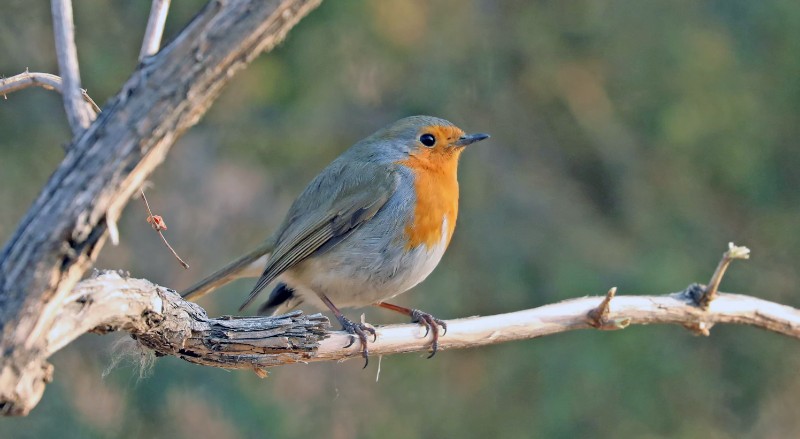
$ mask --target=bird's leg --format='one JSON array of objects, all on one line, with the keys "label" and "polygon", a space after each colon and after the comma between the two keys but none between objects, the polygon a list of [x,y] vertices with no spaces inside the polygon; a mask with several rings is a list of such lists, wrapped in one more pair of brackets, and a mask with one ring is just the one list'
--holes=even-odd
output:
[{"label": "bird's leg", "polygon": [[426,330],[425,337],[433,329],[432,335],[431,352],[428,358],[432,357],[437,353],[438,347],[439,334],[437,325],[443,327],[442,337],[447,333],[447,324],[442,320],[437,318],[426,312],[416,309],[412,309],[383,302],[380,302],[375,305],[377,306],[410,316],[413,323],[418,323],[424,326]]},{"label": "bird's leg", "polygon": [[344,347],[346,348],[352,346],[355,342],[356,336],[359,338],[362,349],[362,355],[365,359],[365,363],[364,368],[367,368],[369,352],[367,345],[367,334],[373,335],[373,342],[378,339],[375,329],[363,323],[355,323],[348,319],[343,314],[331,301],[325,294],[318,293],[320,298],[333,313],[342,326],[343,329],[350,334],[350,343]]}]

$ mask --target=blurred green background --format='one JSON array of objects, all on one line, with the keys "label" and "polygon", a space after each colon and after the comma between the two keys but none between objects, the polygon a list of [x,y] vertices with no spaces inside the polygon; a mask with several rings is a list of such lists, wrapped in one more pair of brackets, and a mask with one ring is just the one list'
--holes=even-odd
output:
[{"label": "blurred green background", "polygon": [[[433,275],[398,301],[447,318],[512,311],[619,288],[621,294],[663,294],[708,279],[729,240],[753,248],[752,261],[735,263],[722,287],[799,307],[800,205],[800,4],[796,0],[634,1],[353,0],[327,1],[292,31],[285,43],[238,75],[203,120],[180,140],[152,178],[149,201],[169,224],[168,238],[192,268],[184,273],[146,223],[142,201],[132,200],[120,224],[122,243],[105,248],[96,266],[124,270],[180,290],[252,247],[275,228],[293,199],[312,177],[349,145],[395,119],[420,112],[447,118],[466,130],[490,132],[493,138],[468,151],[461,159],[461,214],[451,248]],[[583,331],[471,350],[446,351],[427,361],[419,354],[385,357],[376,383],[377,359],[364,371],[360,361],[277,368],[267,378],[192,365],[173,358],[157,359],[149,377],[140,380],[134,365],[124,362],[103,378],[119,335],[83,337],[54,356],[55,376],[39,406],[26,418],[0,420],[0,438],[200,437],[377,438],[445,437],[776,438],[799,437],[800,343],[750,327],[716,327],[709,338],[696,338],[680,327],[635,327],[614,333]],[[62,156],[62,146],[70,137],[58,94],[31,88],[0,101],[0,239],[6,240]],[[77,37],[84,86],[99,104],[115,94],[135,67],[150,1],[75,1]],[[48,1],[10,0],[0,15],[0,74],[10,76],[26,69],[56,73]],[[240,281],[200,302],[213,315],[234,313],[253,281]],[[173,1],[166,37],[174,36],[205,2]],[[367,321],[380,324],[404,321],[393,313],[367,308]]]}]

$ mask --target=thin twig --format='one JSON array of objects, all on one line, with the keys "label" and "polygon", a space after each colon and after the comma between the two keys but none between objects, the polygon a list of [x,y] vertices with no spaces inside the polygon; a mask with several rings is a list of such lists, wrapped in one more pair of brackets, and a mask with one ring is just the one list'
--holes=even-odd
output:
[{"label": "thin twig", "polygon": [[81,94],[84,100],[85,101],[90,104],[91,108],[95,113],[95,114],[99,114],[101,111],[101,109],[97,104],[88,94],[87,90],[85,89],[81,89]]},{"label": "thin twig", "polygon": [[[27,88],[37,86],[49,90],[53,90],[59,93],[63,93],[63,87],[62,80],[59,76],[47,73],[37,72],[29,72],[26,68],[25,72],[6,78],[0,78],[0,95],[7,99],[8,94]],[[93,110],[98,113],[102,110],[96,103],[88,94],[85,89],[81,89],[81,94],[84,101],[90,104]]]},{"label": "thin twig", "polygon": [[85,102],[82,94],[77,51],[74,41],[74,30],[72,5],[70,0],[51,0],[51,5],[56,51],[60,75],[63,80],[62,94],[68,121],[74,136],[80,135],[95,118],[95,114]]},{"label": "thin twig", "polygon": [[188,269],[189,265],[181,258],[169,243],[162,232],[168,228],[160,215],[153,215],[149,204],[142,188],[140,188],[140,192],[148,213],[147,221],[159,235],[166,246],[172,253],[184,269]]},{"label": "thin twig", "polygon": [[36,86],[49,90],[54,90],[60,93],[62,92],[62,82],[61,77],[47,73],[29,72],[26,68],[25,72],[10,77],[0,79],[0,95],[7,97],[6,95],[25,88]]},{"label": "thin twig", "polygon": [[140,62],[146,57],[151,56],[157,53],[159,49],[170,4],[170,0],[153,0],[149,17],[147,24],[139,57]]},{"label": "thin twig", "polygon": [[712,301],[716,299],[719,286],[726,271],[731,262],[735,259],[749,259],[750,251],[747,247],[734,245],[734,243],[730,241],[728,250],[723,255],[719,263],[708,284],[704,289],[702,294],[696,300],[697,304],[704,309],[707,309]]}]

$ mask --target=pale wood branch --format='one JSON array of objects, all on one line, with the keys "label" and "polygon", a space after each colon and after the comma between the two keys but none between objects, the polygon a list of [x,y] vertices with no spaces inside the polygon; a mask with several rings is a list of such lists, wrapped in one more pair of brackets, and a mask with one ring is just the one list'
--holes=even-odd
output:
[{"label": "pale wood branch", "polygon": [[45,333],[48,349],[42,353],[46,358],[85,332],[103,333],[118,330],[127,331],[146,347],[161,355],[174,355],[194,363],[219,367],[253,369],[287,363],[304,361],[312,355],[322,339],[327,336],[328,319],[321,314],[305,315],[299,311],[281,316],[261,317],[231,317],[209,318],[204,310],[196,304],[185,301],[174,291],[142,279],[129,278],[115,271],[105,271],[92,278],[80,282],[72,292],[64,298],[57,322]]},{"label": "pale wood branch", "polygon": [[[173,143],[204,114],[226,84],[257,56],[278,44],[298,21],[319,4],[321,0],[211,0],[175,39],[145,63],[141,63],[119,93],[106,104],[103,111],[83,135],[74,137],[63,161],[55,171],[3,249],[0,258],[0,409],[4,414],[25,415],[38,403],[53,368],[42,359],[41,352],[49,351],[46,334],[57,324],[61,305],[101,249],[108,234],[108,224],[114,224],[131,197],[155,168],[162,162]],[[55,16],[66,4],[54,4],[54,25],[64,27],[72,21]],[[65,79],[64,92],[70,90]],[[62,28],[56,34],[66,34]]]},{"label": "pale wood branch", "polygon": [[6,96],[8,94],[30,87],[37,86],[49,90],[54,90],[60,93],[62,92],[62,81],[59,76],[47,73],[33,72],[27,71],[7,78],[0,78],[0,95]]},{"label": "pale wood branch", "polygon": [[747,247],[737,246],[731,241],[728,249],[723,255],[708,284],[699,297],[695,297],[695,301],[703,308],[707,308],[711,302],[715,300],[720,283],[728,267],[733,260],[738,259],[749,259],[750,255],[750,251]]},{"label": "pale wood branch", "polygon": [[150,13],[145,32],[142,45],[139,56],[139,61],[141,61],[146,57],[151,56],[157,53],[160,47],[162,37],[170,4],[170,0],[153,0]]},{"label": "pale wood branch", "polygon": [[[47,73],[25,71],[25,72],[6,78],[0,78],[0,96],[6,97],[9,94],[27,88],[37,86],[49,90],[53,90],[62,93],[63,89],[62,80],[59,76]],[[96,113],[100,113],[100,108],[84,89],[81,89],[82,99],[91,106],[92,110]]]},{"label": "pale wood branch", "polygon": [[77,51],[74,40],[74,34],[73,13],[71,0],[51,0],[51,5],[56,51],[60,75],[63,81],[62,93],[64,105],[68,121],[73,133],[76,137],[84,132],[95,118],[95,113],[84,101],[82,92]]},{"label": "pale wood branch", "polygon": [[[329,331],[328,319],[319,314],[305,316],[298,312],[283,316],[210,318],[198,305],[185,301],[174,291],[142,279],[127,278],[114,271],[106,271],[93,278],[80,282],[72,292],[62,300],[57,321],[46,333],[48,350],[41,353],[45,358],[86,332],[127,331],[144,346],[155,351],[157,355],[172,355],[196,364],[233,369],[251,369],[262,375],[261,369],[279,365],[320,361],[340,361],[362,355],[358,343],[348,347],[349,335],[340,331]],[[748,325],[800,339],[800,310],[746,295],[719,293],[706,311],[695,303],[694,297],[702,287],[696,284],[681,292],[657,296],[629,296],[583,297],[526,310],[490,316],[447,320],[448,331],[439,341],[439,350],[476,347],[516,340],[535,338],[574,330],[598,328],[594,311],[599,307],[605,310],[603,321],[620,323],[612,328],[621,329],[629,325],[676,324],[692,329],[698,326],[708,328],[717,323]],[[431,336],[425,337],[423,328],[416,324],[377,326],[377,340],[368,344],[373,356],[412,352],[428,352]],[[598,329],[612,329],[610,325]]]}]

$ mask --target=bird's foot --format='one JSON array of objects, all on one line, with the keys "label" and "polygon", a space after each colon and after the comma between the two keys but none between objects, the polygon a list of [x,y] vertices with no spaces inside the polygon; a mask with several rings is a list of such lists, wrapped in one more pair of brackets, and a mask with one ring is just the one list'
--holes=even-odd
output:
[{"label": "bird's foot", "polygon": [[368,338],[368,334],[373,336],[373,342],[377,340],[376,330],[371,326],[365,323],[356,323],[348,319],[342,315],[337,316],[342,326],[343,330],[350,334],[350,342],[344,347],[347,348],[353,345],[356,341],[356,337],[359,339],[362,351],[362,355],[365,360],[364,368],[366,368],[369,361]]},{"label": "bird's foot", "polygon": [[437,353],[438,349],[439,332],[438,327],[440,326],[443,331],[441,335],[444,336],[447,331],[447,324],[442,320],[437,318],[426,312],[416,309],[412,309],[410,315],[413,323],[418,323],[424,326],[426,330],[425,337],[432,331],[431,354],[426,358],[432,358]]}]

